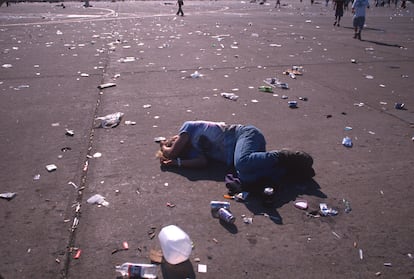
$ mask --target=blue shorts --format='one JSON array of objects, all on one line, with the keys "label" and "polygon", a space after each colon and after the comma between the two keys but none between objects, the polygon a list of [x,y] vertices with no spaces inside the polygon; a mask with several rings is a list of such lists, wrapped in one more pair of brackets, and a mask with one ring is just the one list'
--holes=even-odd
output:
[{"label": "blue shorts", "polygon": [[358,28],[361,30],[362,30],[364,26],[365,21],[365,17],[354,17],[353,20],[353,24],[354,28],[360,27]]}]

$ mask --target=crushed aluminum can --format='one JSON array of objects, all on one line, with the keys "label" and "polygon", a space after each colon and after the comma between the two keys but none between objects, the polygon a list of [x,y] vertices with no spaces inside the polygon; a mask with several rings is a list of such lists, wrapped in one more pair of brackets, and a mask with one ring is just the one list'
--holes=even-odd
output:
[{"label": "crushed aluminum can", "polygon": [[352,139],[348,137],[344,137],[342,141],[342,145],[346,146],[344,147],[349,147],[349,148],[353,146]]},{"label": "crushed aluminum can", "polygon": [[298,108],[297,103],[297,101],[289,101],[288,104],[290,108]]},{"label": "crushed aluminum can", "polygon": [[220,208],[218,211],[218,215],[220,220],[222,220],[227,223],[232,224],[234,223],[236,218],[234,216],[229,210],[224,208]]},{"label": "crushed aluminum can", "polygon": [[338,211],[331,208],[328,208],[327,204],[325,203],[320,203],[320,212],[321,212],[323,216],[334,216],[338,214]]}]

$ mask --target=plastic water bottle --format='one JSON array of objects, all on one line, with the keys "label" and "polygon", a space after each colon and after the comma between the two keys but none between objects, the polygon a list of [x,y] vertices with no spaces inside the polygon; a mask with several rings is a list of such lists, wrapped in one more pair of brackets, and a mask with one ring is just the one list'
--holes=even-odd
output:
[{"label": "plastic water bottle", "polygon": [[121,273],[124,279],[125,278],[157,278],[157,274],[156,265],[152,264],[144,264],[132,263],[128,262],[123,264],[115,267],[116,271]]},{"label": "plastic water bottle", "polygon": [[174,265],[181,263],[189,259],[192,249],[192,242],[188,235],[184,231],[178,227],[174,225],[170,225],[161,229],[161,230],[158,236],[163,254],[164,257],[167,262]]}]

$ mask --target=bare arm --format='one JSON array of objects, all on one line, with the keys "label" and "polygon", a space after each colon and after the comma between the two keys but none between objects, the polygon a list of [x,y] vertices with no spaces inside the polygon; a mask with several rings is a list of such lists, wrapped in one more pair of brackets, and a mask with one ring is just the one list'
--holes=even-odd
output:
[{"label": "bare arm", "polygon": [[174,142],[171,147],[164,145],[161,146],[161,152],[162,150],[164,156],[170,159],[174,159],[180,156],[185,149],[185,148],[190,142],[190,138],[188,134],[184,133],[180,134],[181,135],[176,136],[176,140]]}]

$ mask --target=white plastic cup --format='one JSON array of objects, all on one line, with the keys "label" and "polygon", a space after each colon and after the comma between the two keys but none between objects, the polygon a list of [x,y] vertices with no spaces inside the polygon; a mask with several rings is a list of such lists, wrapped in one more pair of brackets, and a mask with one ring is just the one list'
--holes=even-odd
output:
[{"label": "white plastic cup", "polygon": [[181,263],[189,259],[192,249],[192,242],[188,235],[184,231],[178,227],[174,225],[170,225],[162,228],[158,236],[163,254],[164,257],[167,262],[174,265]]}]

